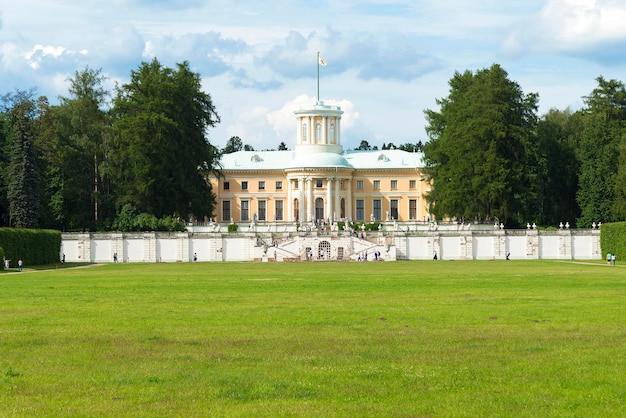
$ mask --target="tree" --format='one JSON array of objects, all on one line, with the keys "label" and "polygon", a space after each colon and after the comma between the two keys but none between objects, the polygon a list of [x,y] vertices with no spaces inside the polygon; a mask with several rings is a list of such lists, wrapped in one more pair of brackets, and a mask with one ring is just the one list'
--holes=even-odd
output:
[{"label": "tree", "polygon": [[190,70],[187,62],[177,64],[177,69],[166,68],[155,59],[148,63],[142,63],[138,69],[131,72],[131,81],[117,89],[112,111],[115,140],[113,148],[116,158],[110,169],[116,186],[117,204],[120,209],[126,202],[134,205],[139,211],[159,217],[170,215],[185,217],[189,215],[201,218],[213,214],[214,198],[207,175],[215,169],[218,150],[208,142],[206,136],[208,129],[219,122],[219,117],[215,110],[210,95],[201,91],[201,77]]},{"label": "tree", "polygon": [[254,151],[254,149],[251,145],[247,144],[244,145],[244,150],[247,151]]},{"label": "tree", "polygon": [[371,150],[372,148],[369,144],[367,140],[361,140],[360,145],[354,150]]},{"label": "tree", "polygon": [[239,151],[243,150],[243,143],[240,137],[236,136],[232,136],[227,142],[225,147],[223,148],[222,153],[225,154],[233,153]]},{"label": "tree", "polygon": [[450,92],[447,98],[437,100],[441,111],[426,110],[427,130],[430,140],[423,149],[428,177],[432,184],[432,190],[426,197],[438,219],[446,217],[486,220],[497,219],[502,222],[517,225],[537,215],[537,185],[536,126],[537,94],[525,95],[518,84],[509,80],[506,72],[499,65],[495,64],[489,68],[473,72],[455,73],[450,82]]},{"label": "tree", "polygon": [[568,109],[563,111],[552,109],[538,121],[538,142],[540,149],[538,184],[540,188],[539,210],[536,222],[542,225],[557,225],[561,222],[569,222],[573,226],[580,215],[580,209],[576,200],[580,163],[576,154],[581,130],[581,113],[573,113]]},{"label": "tree", "polygon": [[107,155],[106,139],[109,125],[108,116],[104,108],[110,93],[103,87],[106,77],[102,75],[101,70],[94,70],[87,67],[81,71],[76,71],[74,77],[69,79],[70,84],[68,97],[61,97],[61,103],[54,113],[57,120],[57,137],[54,151],[49,153],[48,178],[47,186],[49,190],[51,206],[57,221],[65,228],[75,229],[80,228],[91,228],[104,219],[113,217],[115,212],[106,175]]},{"label": "tree", "polygon": [[589,227],[594,222],[609,222],[623,220],[626,210],[626,193],[624,193],[624,179],[617,174],[624,174],[624,168],[619,168],[619,161],[626,159],[622,151],[624,149],[626,112],[626,90],[622,82],[615,80],[606,80],[602,77],[597,77],[598,87],[588,96],[584,98],[586,106],[583,110],[583,128],[578,151],[581,164],[577,199],[581,209],[581,215],[578,221],[578,227]]},{"label": "tree", "polygon": [[288,148],[286,144],[284,143],[286,142],[281,142],[278,147],[279,152],[280,151],[284,151],[289,149]]},{"label": "tree", "polygon": [[9,143],[10,147],[10,158],[8,168],[8,198],[10,213],[10,226],[21,228],[38,228],[38,211],[39,207],[40,179],[34,142],[35,135],[33,121],[35,114],[36,105],[32,97],[32,92],[19,91],[12,95],[6,95],[3,102],[12,104],[9,111],[10,119]]}]

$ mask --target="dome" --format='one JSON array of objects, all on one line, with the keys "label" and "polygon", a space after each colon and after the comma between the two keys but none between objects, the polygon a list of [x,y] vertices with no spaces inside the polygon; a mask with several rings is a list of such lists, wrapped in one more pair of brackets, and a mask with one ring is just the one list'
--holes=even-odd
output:
[{"label": "dome", "polygon": [[324,152],[316,153],[300,153],[293,159],[290,165],[291,168],[297,168],[304,167],[308,168],[325,167],[338,167],[353,168],[344,157],[340,154]]}]

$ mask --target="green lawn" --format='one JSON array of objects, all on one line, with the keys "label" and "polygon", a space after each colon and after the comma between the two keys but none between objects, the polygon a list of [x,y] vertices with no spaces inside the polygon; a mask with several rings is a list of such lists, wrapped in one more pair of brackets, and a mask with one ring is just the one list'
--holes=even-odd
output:
[{"label": "green lawn", "polygon": [[64,416],[308,416],[312,417],[375,416],[619,416],[626,410],[626,270],[620,266],[549,261],[426,261],[385,263],[217,263],[119,264],[82,268],[0,274],[0,417]]}]

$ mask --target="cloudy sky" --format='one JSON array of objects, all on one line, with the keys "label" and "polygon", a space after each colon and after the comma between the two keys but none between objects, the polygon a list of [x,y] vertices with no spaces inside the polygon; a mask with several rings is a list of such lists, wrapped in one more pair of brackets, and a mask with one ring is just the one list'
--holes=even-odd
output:
[{"label": "cloudy sky", "polygon": [[626,81],[626,0],[264,0],[0,0],[0,94],[33,87],[56,105],[59,96],[67,96],[68,78],[86,67],[103,70],[111,86],[128,81],[131,70],[155,57],[164,65],[173,67],[177,62],[188,61],[192,69],[202,76],[204,90],[211,95],[222,122],[209,132],[209,141],[221,148],[231,136],[237,136],[257,149],[276,148],[282,140],[291,148],[295,145],[294,109],[315,103],[317,92],[317,50],[329,65],[320,68],[320,100],[341,106],[345,113],[342,122],[342,141],[345,148],[355,148],[363,138],[373,146],[392,141],[397,144],[426,139],[423,109],[438,109],[436,99],[448,96],[448,83],[455,71],[476,70],[499,63],[526,93],[539,93],[541,115],[551,108],[581,108],[582,97],[592,92],[598,76]]}]

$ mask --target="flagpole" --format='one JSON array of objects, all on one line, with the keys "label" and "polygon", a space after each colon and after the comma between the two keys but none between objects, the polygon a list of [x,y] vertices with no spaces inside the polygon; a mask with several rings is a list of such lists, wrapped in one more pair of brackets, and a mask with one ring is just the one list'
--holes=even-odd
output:
[{"label": "flagpole", "polygon": [[319,85],[320,67],[320,51],[317,51],[317,104],[319,104],[320,93],[319,92]]}]

